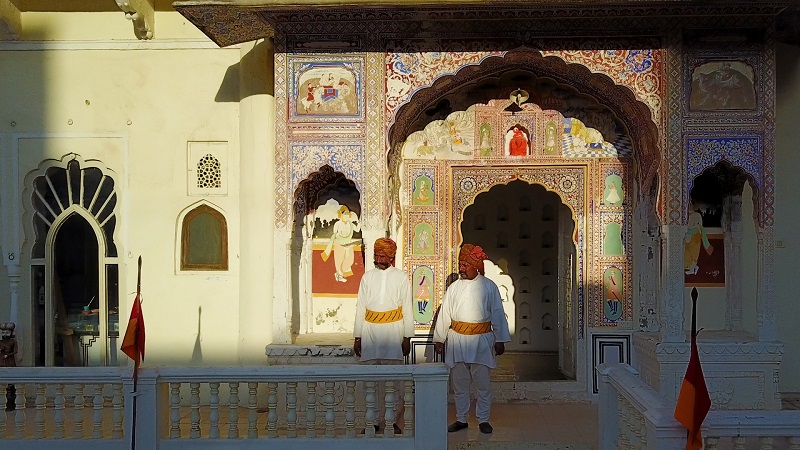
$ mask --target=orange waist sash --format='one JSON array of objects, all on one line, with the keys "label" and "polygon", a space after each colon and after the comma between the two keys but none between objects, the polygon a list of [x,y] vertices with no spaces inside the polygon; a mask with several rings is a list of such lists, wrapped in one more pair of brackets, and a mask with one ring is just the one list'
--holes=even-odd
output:
[{"label": "orange waist sash", "polygon": [[462,322],[453,320],[451,324],[450,328],[457,333],[465,335],[474,335],[487,333],[491,331],[491,322],[489,321],[480,323]]},{"label": "orange waist sash", "polygon": [[403,317],[402,311],[402,307],[398,307],[397,309],[388,311],[378,312],[366,309],[365,316],[365,321],[370,322],[368,323],[382,324],[395,322],[401,320]]}]

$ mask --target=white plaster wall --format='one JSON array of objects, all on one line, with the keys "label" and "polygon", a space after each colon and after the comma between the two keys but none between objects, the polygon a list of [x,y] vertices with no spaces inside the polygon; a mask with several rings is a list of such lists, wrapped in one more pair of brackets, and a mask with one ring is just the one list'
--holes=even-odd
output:
[{"label": "white plaster wall", "polygon": [[777,126],[776,131],[775,234],[776,244],[783,243],[782,247],[776,245],[775,254],[775,283],[779,339],[785,344],[785,351],[780,373],[780,388],[782,392],[800,392],[800,340],[800,334],[796,331],[800,320],[800,308],[798,308],[798,292],[800,292],[800,276],[798,276],[798,253],[800,249],[800,235],[797,228],[800,223],[800,178],[797,173],[800,168],[800,129],[797,122],[800,117],[800,47],[778,44],[777,49],[776,75],[777,79]]},{"label": "white plaster wall", "polygon": [[[101,159],[118,177],[119,211],[117,245],[120,256],[121,312],[126,321],[136,285],[136,256],[143,256],[142,286],[147,334],[146,365],[219,365],[265,361],[264,348],[271,334],[269,303],[271,296],[271,181],[267,177],[274,140],[270,89],[252,91],[248,127],[260,128],[247,138],[246,150],[253,155],[247,162],[247,177],[240,177],[240,107],[240,47],[219,49],[175,13],[158,13],[157,36],[171,37],[169,41],[136,42],[131,25],[121,12],[84,14],[24,13],[25,37],[47,41],[0,42],[0,150],[3,156],[3,187],[7,186],[6,174],[15,173],[20,177],[13,188],[17,201],[22,197],[24,178],[43,159],[75,151],[85,159]],[[178,214],[201,198],[187,196],[187,141],[228,141],[228,195],[206,198],[226,215],[228,221],[229,271],[213,273],[176,273]],[[8,204],[9,192],[2,195],[2,252],[19,251],[11,234],[21,228],[22,217]],[[241,219],[247,221],[248,260],[253,266],[245,286],[240,285]],[[10,315],[7,272],[0,269],[0,320]],[[30,303],[25,257],[19,296],[21,305]],[[256,65],[271,74],[265,65],[272,53],[262,48],[260,58],[250,62],[250,75]],[[16,150],[20,161],[12,167],[7,156]],[[21,330],[21,340],[31,342],[30,330]],[[265,84],[266,75],[250,81],[254,85]],[[240,192],[254,193],[242,204]]]}]

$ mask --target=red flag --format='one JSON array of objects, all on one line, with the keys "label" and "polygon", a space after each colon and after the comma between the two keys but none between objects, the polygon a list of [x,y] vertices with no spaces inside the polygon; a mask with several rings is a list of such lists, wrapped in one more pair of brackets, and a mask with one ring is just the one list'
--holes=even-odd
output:
[{"label": "red flag", "polygon": [[701,431],[701,426],[711,407],[711,401],[704,378],[696,342],[696,309],[697,291],[694,287],[691,294],[693,303],[692,314],[691,343],[691,355],[685,376],[676,405],[674,416],[687,430],[687,439],[686,450],[700,450],[703,446]]},{"label": "red flag", "polygon": [[141,278],[141,257],[139,257],[138,268],[137,294],[133,304],[130,317],[126,331],[122,342],[121,349],[127,356],[134,360],[135,364],[134,375],[139,368],[140,362],[144,360],[145,350],[145,327],[141,304],[140,282]]}]

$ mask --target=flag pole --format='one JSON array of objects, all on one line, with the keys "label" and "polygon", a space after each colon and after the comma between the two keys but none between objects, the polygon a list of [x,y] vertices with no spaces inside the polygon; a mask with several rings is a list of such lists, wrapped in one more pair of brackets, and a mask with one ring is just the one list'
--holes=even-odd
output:
[{"label": "flag pole", "polygon": [[[132,402],[132,416],[131,439],[131,450],[136,450],[136,428],[137,406],[137,399],[138,395],[137,388],[139,361],[138,357],[134,363],[134,367],[132,379],[133,383]],[[138,258],[137,277],[137,285],[135,302],[140,302],[141,282],[141,278],[142,258],[140,254]],[[137,343],[137,352],[141,343],[138,342],[138,332],[136,337]]]}]

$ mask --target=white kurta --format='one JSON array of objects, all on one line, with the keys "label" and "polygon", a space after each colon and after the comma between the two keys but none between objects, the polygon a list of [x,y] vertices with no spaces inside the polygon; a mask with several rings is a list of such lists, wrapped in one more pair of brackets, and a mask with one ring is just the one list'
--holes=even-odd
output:
[{"label": "white kurta", "polygon": [[[434,342],[446,342],[445,363],[452,368],[459,361],[468,364],[477,363],[492,368],[496,368],[496,360],[494,349],[494,342],[510,342],[510,334],[499,291],[495,283],[479,273],[473,280],[459,279],[452,283],[445,294],[436,324],[433,338]],[[453,320],[464,322],[479,323],[491,321],[493,331],[477,335],[462,335],[450,329]]]},{"label": "white kurta", "polygon": [[[414,327],[411,289],[407,274],[393,265],[384,270],[376,269],[367,271],[363,276],[359,287],[354,328],[354,337],[360,337],[362,344],[361,357],[362,361],[377,359],[390,359],[403,360],[401,345],[404,337],[414,337]],[[402,306],[403,319],[395,322],[379,324],[365,322],[365,313],[367,309],[377,312],[381,312],[394,310]]]}]

